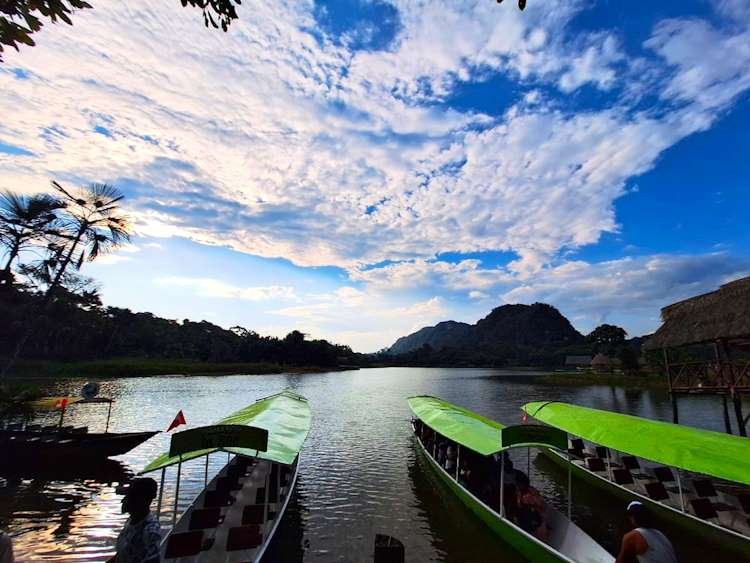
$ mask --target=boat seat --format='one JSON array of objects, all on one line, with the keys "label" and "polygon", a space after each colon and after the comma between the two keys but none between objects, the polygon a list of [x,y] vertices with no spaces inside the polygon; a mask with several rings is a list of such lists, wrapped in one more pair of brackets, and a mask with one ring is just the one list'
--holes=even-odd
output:
[{"label": "boat seat", "polygon": [[215,490],[220,491],[227,492],[241,489],[243,484],[240,484],[236,478],[233,479],[229,477],[219,477],[216,481]]},{"label": "boat seat", "polygon": [[633,475],[626,469],[614,469],[612,472],[613,479],[617,485],[623,485],[634,484]]},{"label": "boat seat", "polygon": [[661,482],[653,482],[645,484],[645,488],[648,495],[652,500],[659,501],[669,499],[669,495],[664,486]]},{"label": "boat seat", "polygon": [[635,456],[625,455],[626,456],[621,456],[620,460],[625,468],[631,471],[636,471],[640,470],[640,464],[638,460]]},{"label": "boat seat", "polygon": [[714,519],[719,518],[713,503],[708,498],[697,498],[689,501],[696,516],[702,519]]},{"label": "boat seat", "polygon": [[750,514],[750,494],[746,493],[741,493],[736,496],[743,510],[746,514]]},{"label": "boat seat", "polygon": [[242,456],[238,456],[236,460],[236,465],[242,472],[247,473],[248,470],[255,465],[255,459],[249,458]]},{"label": "boat seat", "polygon": [[229,506],[234,502],[234,498],[226,491],[209,490],[205,492],[204,503],[204,508],[222,507]]},{"label": "boat seat", "polygon": [[583,451],[585,447],[583,440],[579,438],[575,438],[570,440],[570,445],[571,449]]},{"label": "boat seat", "polygon": [[600,458],[606,459],[608,456],[608,448],[607,448],[603,446],[596,446],[595,449],[596,455]]},{"label": "boat seat", "polygon": [[595,472],[602,472],[606,471],[606,465],[603,459],[596,457],[587,457],[586,460],[586,465],[589,470]]},{"label": "boat seat", "polygon": [[244,506],[242,517],[242,525],[253,524],[260,524],[264,523],[265,509],[264,505],[256,504],[253,504]]},{"label": "boat seat", "polygon": [[223,520],[220,507],[213,507],[209,508],[197,509],[192,510],[189,525],[189,530],[198,530],[214,528],[218,526]]},{"label": "boat seat", "polygon": [[255,503],[261,505],[265,504],[266,498],[265,496],[266,492],[265,486],[257,489]]},{"label": "boat seat", "polygon": [[700,497],[716,497],[717,493],[711,480],[707,479],[696,479],[692,481],[696,494]]},{"label": "boat seat", "polygon": [[33,424],[31,425],[27,425],[26,427],[26,431],[31,432],[38,432],[42,430],[42,426],[38,424]]},{"label": "boat seat", "polygon": [[669,482],[675,482],[675,477],[670,467],[664,466],[658,466],[653,469],[654,474],[658,480],[662,483]]},{"label": "boat seat", "polygon": [[169,559],[192,556],[197,554],[203,549],[203,532],[199,530],[175,533],[170,534],[165,551],[165,559]]},{"label": "boat seat", "polygon": [[574,448],[569,448],[567,451],[570,456],[575,459],[582,459],[584,458],[584,454],[582,450],[572,449]]},{"label": "boat seat", "polygon": [[263,539],[258,525],[244,525],[230,528],[227,536],[226,551],[248,550],[256,548],[261,545]]}]

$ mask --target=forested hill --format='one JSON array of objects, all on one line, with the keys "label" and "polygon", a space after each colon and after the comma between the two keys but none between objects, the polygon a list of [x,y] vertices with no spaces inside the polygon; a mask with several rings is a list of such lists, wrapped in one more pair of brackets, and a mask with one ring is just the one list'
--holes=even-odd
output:
[{"label": "forested hill", "polygon": [[399,358],[401,362],[434,365],[546,365],[559,363],[565,354],[585,353],[589,351],[586,340],[556,308],[541,302],[530,305],[515,304],[497,307],[488,315],[473,325],[451,321],[442,322],[433,327],[427,327],[399,339],[384,353],[392,358]]},{"label": "forested hill", "polygon": [[33,330],[22,351],[21,358],[37,360],[73,361],[126,358],[175,359],[205,362],[265,362],[297,366],[334,366],[340,363],[351,363],[352,351],[348,346],[335,345],[323,340],[307,340],[301,332],[293,331],[283,338],[263,336],[242,327],[234,327],[228,330],[206,321],[195,322],[188,320],[179,321],[161,318],[150,313],[135,313],[127,309],[103,306],[96,293],[87,292],[78,294],[62,290],[48,307],[41,307],[41,294],[11,288],[0,290],[0,356],[10,356],[18,338],[32,322]]}]

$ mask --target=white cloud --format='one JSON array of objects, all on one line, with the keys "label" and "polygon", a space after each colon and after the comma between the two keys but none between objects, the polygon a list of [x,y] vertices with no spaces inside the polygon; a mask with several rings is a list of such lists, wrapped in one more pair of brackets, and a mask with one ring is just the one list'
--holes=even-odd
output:
[{"label": "white cloud", "polygon": [[317,27],[311,2],[262,3],[240,9],[240,18],[226,34],[203,29],[194,11],[164,4],[107,4],[76,15],[76,26],[47,26],[38,36],[38,47],[8,54],[9,63],[24,68],[31,78],[17,81],[10,72],[1,74],[0,104],[15,108],[0,123],[0,136],[35,152],[35,158],[0,155],[0,165],[8,188],[44,187],[49,176],[71,181],[114,180],[129,190],[128,204],[137,217],[139,232],[153,236],[183,235],[203,243],[223,245],[262,256],[285,257],[300,265],[338,265],[351,270],[385,260],[427,259],[443,251],[506,250],[519,254],[514,270],[531,275],[565,249],[595,242],[602,232],[618,230],[612,202],[624,193],[626,179],[650,169],[663,151],[691,133],[705,128],[747,87],[745,31],[717,29],[701,21],[663,22],[647,44],[666,64],[649,63],[664,72],[676,69],[659,93],[667,100],[694,100],[692,105],[658,113],[633,112],[628,99],[614,96],[610,108],[575,113],[530,92],[502,117],[457,111],[439,102],[460,83],[497,70],[524,83],[557,84],[567,92],[586,84],[607,90],[634,78],[620,43],[609,32],[573,36],[565,26],[585,4],[560,0],[531,7],[523,13],[480,0],[466,4],[398,2],[400,26],[391,46],[379,51],[356,51],[305,31]]},{"label": "white cloud", "polygon": [[204,297],[227,299],[234,299],[254,301],[281,300],[288,300],[296,298],[293,288],[288,286],[277,286],[237,287],[213,278],[197,278],[173,276],[157,278],[153,281],[158,285],[166,287],[184,287],[194,289],[197,295]]}]

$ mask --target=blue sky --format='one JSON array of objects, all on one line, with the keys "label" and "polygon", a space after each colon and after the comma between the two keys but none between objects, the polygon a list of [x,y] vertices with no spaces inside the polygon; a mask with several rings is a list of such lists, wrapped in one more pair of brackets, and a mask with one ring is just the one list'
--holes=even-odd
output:
[{"label": "blue sky", "polygon": [[0,73],[0,103],[9,111],[0,124],[0,188],[32,193],[47,190],[51,179],[72,184],[106,180],[122,189],[137,231],[132,245],[85,268],[100,281],[104,302],[175,318],[203,319],[280,335],[295,328],[370,352],[388,345],[401,335],[448,318],[474,322],[502,303],[545,301],[558,307],[582,333],[605,321],[623,325],[634,336],[657,328],[660,307],[750,273],[748,228],[750,153],[750,5],[746,0],[638,2],[607,0],[531,0],[523,13],[510,2],[387,2],[360,0],[321,2],[256,2],[241,5],[238,20],[226,34],[204,29],[199,13],[165,3],[138,2],[102,6],[76,15],[74,27],[50,25],[37,35],[38,46],[8,54]]}]

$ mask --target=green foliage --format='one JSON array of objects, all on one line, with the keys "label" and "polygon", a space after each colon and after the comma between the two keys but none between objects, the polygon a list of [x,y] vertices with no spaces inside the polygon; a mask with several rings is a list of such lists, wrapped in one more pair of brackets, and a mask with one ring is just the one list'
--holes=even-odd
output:
[{"label": "green foliage", "polygon": [[638,355],[632,347],[628,346],[623,346],[618,355],[621,369],[625,374],[634,375],[640,371],[640,365],[638,359]]},{"label": "green foliage", "polygon": [[0,61],[2,63],[3,45],[19,50],[19,43],[31,46],[36,45],[31,35],[40,30],[43,24],[41,18],[45,18],[56,24],[60,20],[72,26],[71,15],[74,9],[85,9],[93,7],[83,0],[0,0]]},{"label": "green foliage", "polygon": [[[89,9],[93,6],[84,0],[0,0],[0,63],[2,63],[3,45],[11,47],[18,51],[20,44],[31,46],[35,45],[32,35],[41,29],[45,18],[55,24],[59,20],[72,25],[71,15],[75,9]],[[203,13],[204,24],[208,27],[219,28],[226,32],[232,21],[238,18],[234,4],[240,5],[242,0],[180,0],[183,7],[189,6],[200,8]]]},{"label": "green foliage", "polygon": [[602,352],[612,356],[615,352],[625,341],[627,333],[623,328],[614,325],[606,324],[602,324],[594,329],[587,337],[587,341],[594,345],[596,352]]},{"label": "green foliage", "polygon": [[36,387],[27,385],[0,385],[0,420],[12,418],[22,418],[27,420],[33,417],[34,411],[29,402],[40,397],[40,392]]}]

